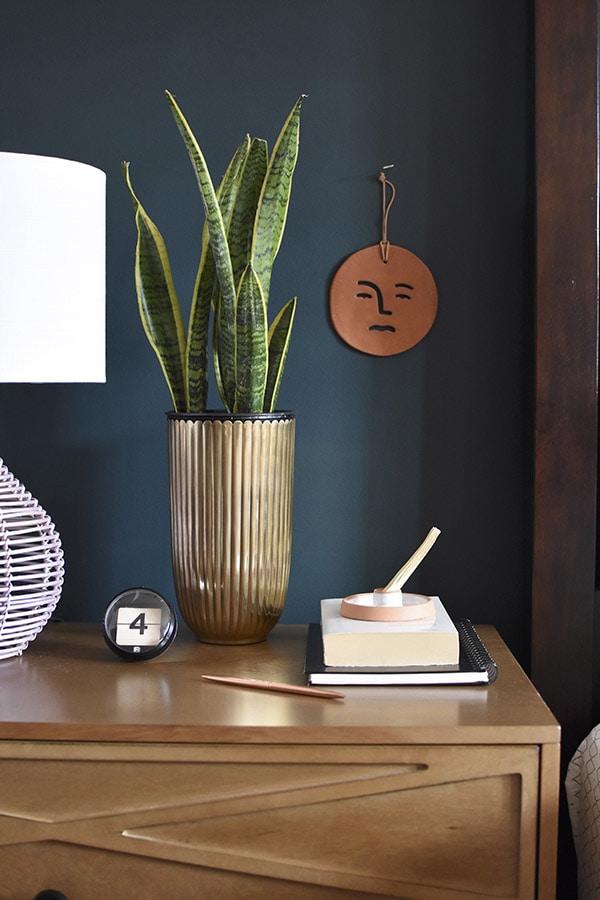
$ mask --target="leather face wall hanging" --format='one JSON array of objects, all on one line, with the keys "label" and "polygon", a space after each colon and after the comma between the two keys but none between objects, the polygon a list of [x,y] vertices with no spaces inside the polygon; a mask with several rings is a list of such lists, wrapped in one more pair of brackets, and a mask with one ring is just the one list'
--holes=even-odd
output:
[{"label": "leather face wall hanging", "polygon": [[[378,356],[392,355],[408,350],[424,338],[431,328],[437,315],[438,299],[436,284],[428,267],[414,254],[404,248],[392,245],[387,240],[387,217],[396,192],[383,173],[379,178],[383,186],[383,225],[381,242],[353,253],[341,264],[333,278],[330,289],[330,316],[336,332],[350,346],[365,353]],[[392,189],[391,200],[387,202],[386,186]]]}]

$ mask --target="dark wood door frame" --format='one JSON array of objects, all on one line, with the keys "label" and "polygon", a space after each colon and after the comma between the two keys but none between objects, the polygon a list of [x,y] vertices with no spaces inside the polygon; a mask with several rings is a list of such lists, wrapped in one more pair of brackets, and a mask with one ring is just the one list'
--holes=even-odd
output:
[{"label": "dark wood door frame", "polygon": [[600,716],[594,689],[596,669],[594,640],[597,537],[598,399],[598,259],[597,0],[535,0],[536,107],[536,399],[533,562],[532,679],[563,727],[563,765]]}]

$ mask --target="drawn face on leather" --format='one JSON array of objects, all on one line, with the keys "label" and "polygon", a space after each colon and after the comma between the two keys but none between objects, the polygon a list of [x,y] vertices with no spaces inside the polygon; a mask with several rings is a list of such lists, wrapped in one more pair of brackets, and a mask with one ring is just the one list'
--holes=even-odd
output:
[{"label": "drawn face on leather", "polygon": [[340,337],[354,348],[373,355],[392,355],[410,348],[420,341],[430,329],[436,317],[438,303],[436,286],[430,271],[422,261],[408,250],[390,245],[388,249],[388,260],[384,263],[380,246],[374,245],[352,254],[339,268],[332,281],[330,292],[330,310],[332,322]]}]

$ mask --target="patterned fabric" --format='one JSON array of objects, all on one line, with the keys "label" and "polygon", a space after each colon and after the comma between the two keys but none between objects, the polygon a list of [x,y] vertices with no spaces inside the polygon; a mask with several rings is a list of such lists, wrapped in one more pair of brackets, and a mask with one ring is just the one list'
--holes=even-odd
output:
[{"label": "patterned fabric", "polygon": [[578,900],[600,900],[600,725],[597,725],[580,745],[569,763],[565,780],[565,786],[571,823],[578,863]]}]

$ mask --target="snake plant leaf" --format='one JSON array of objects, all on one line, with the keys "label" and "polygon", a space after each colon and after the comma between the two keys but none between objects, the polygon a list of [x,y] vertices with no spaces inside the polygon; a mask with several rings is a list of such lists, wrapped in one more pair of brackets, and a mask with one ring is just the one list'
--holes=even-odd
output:
[{"label": "snake plant leaf", "polygon": [[250,265],[242,273],[239,286],[237,300],[236,333],[236,358],[237,380],[234,413],[253,413],[262,412],[263,408],[268,362],[268,336],[266,307],[259,279]]},{"label": "snake plant leaf", "polygon": [[235,321],[232,329],[228,313],[224,310],[222,300],[222,292],[218,288],[214,304],[212,350],[213,354],[213,365],[218,391],[223,405],[227,411],[233,412],[235,408],[236,382],[236,372]]},{"label": "snake plant leaf", "polygon": [[[242,274],[249,263],[249,259],[256,206],[267,166],[267,150],[265,141],[256,139],[251,141],[247,155],[235,185],[235,196],[225,212],[223,201],[219,198],[227,234],[236,291],[236,306],[239,302],[239,291]],[[236,396],[239,373],[236,363],[237,336],[231,332],[227,310],[222,307],[222,294],[219,293],[218,302],[214,305],[215,311],[213,333],[213,364],[218,392],[226,409],[234,412],[237,403]],[[254,365],[254,361],[249,359],[248,366]]]},{"label": "snake plant leaf", "polygon": [[226,231],[229,232],[231,220],[241,187],[241,181],[252,147],[252,142],[249,135],[246,135],[236,150],[216,191]]},{"label": "snake plant leaf", "polygon": [[[187,350],[188,412],[201,412],[206,409],[208,390],[208,343],[210,310],[215,304],[215,298],[218,284],[207,224],[205,223],[203,231],[201,254],[192,300],[188,331]],[[250,139],[247,135],[236,150],[216,192],[225,226],[228,227],[239,190],[241,176],[250,148]]]},{"label": "snake plant leaf", "polygon": [[190,127],[172,94],[166,90],[166,96],[194,169],[203,202],[210,241],[216,272],[220,287],[219,344],[223,354],[220,368],[224,386],[227,391],[235,389],[235,326],[236,292],[225,225],[211,177],[204,156]]},{"label": "snake plant leaf", "polygon": [[251,143],[249,152],[244,165],[228,231],[228,240],[232,262],[235,283],[238,285],[242,274],[250,262],[255,219],[257,207],[268,165],[268,149],[266,141],[256,137]]},{"label": "snake plant leaf", "polygon": [[212,354],[213,360],[213,367],[217,389],[224,407],[227,412],[233,412],[235,400],[234,393],[227,397],[221,373],[219,359],[219,332],[220,298],[218,291],[213,304]]},{"label": "snake plant leaf", "polygon": [[167,382],[176,411],[185,411],[187,404],[184,372],[185,366],[185,333],[180,307],[173,281],[166,245],[159,231],[142,206],[132,187],[129,170],[129,163],[124,162],[122,166],[123,174],[133,202],[137,232],[137,239],[135,263],[135,280],[140,316],[147,337],[158,358]]},{"label": "snake plant leaf", "polygon": [[215,281],[215,273],[214,262],[208,240],[203,239],[201,255],[194,291],[190,315],[186,351],[186,363],[188,398],[188,412],[203,412],[207,406],[209,366],[208,361],[208,328]]},{"label": "snake plant leaf", "polygon": [[297,161],[299,145],[300,111],[305,95],[301,95],[289,115],[277,139],[270,158],[268,170],[263,184],[255,221],[252,252],[252,264],[259,278],[267,306],[269,294],[272,266],[280,246],[287,217],[291,192],[292,178]]},{"label": "snake plant leaf", "polygon": [[284,367],[287,355],[296,307],[297,300],[295,296],[282,308],[269,329],[268,342],[268,369],[264,403],[264,412],[270,412],[274,411],[278,395]]}]

